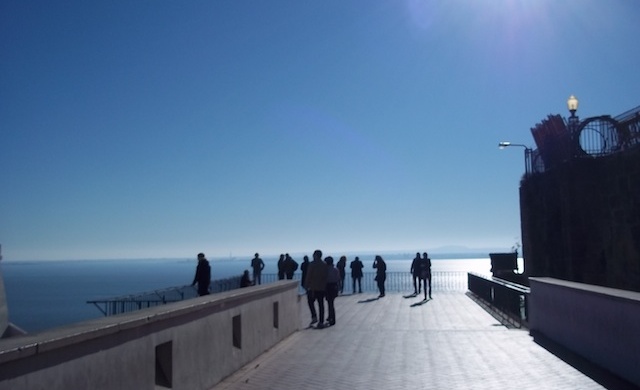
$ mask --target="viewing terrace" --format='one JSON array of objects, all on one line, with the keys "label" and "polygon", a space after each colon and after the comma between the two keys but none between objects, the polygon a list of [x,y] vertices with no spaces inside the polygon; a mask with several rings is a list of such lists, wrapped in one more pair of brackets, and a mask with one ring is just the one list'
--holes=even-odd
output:
[{"label": "viewing terrace", "polygon": [[190,390],[251,389],[335,389],[340,388],[393,389],[397,388],[448,389],[489,389],[515,387],[522,389],[633,389],[640,385],[638,352],[639,342],[634,326],[640,319],[640,294],[553,280],[532,280],[531,290],[515,287],[512,296],[528,295],[529,321],[515,322],[507,304],[499,311],[499,303],[513,301],[503,296],[508,284],[494,279],[468,275],[477,279],[469,286],[480,293],[433,283],[433,299],[425,300],[420,296],[407,295],[413,288],[403,292],[389,292],[381,299],[375,291],[340,295],[336,301],[336,325],[322,329],[309,326],[310,315],[305,297],[300,295],[298,281],[280,281],[223,292],[106,317],[39,333],[0,340],[0,390],[68,389],[186,389]]}]

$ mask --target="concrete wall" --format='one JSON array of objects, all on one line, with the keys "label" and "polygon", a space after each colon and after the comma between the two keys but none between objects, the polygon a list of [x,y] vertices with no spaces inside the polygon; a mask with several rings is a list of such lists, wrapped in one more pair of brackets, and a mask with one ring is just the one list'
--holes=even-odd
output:
[{"label": "concrete wall", "polygon": [[73,389],[208,389],[252,360],[297,330],[299,325],[298,283],[294,281],[282,281],[207,296],[130,313],[88,321],[36,334],[0,340],[0,390]]},{"label": "concrete wall", "polygon": [[640,386],[640,334],[637,327],[640,322],[640,293],[629,291],[572,282],[549,278],[530,278],[529,311],[529,325],[532,333],[539,333],[583,357],[635,384]]}]

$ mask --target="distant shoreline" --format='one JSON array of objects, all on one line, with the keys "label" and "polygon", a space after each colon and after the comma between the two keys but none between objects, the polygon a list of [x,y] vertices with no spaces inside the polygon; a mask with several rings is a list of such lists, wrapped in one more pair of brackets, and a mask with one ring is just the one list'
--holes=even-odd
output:
[{"label": "distant shoreline", "polygon": [[[36,264],[46,262],[120,262],[126,261],[139,262],[164,262],[168,261],[175,262],[190,262],[195,261],[195,257],[166,257],[162,258],[125,258],[103,259],[68,259],[38,260],[3,260],[0,264],[10,265],[15,264]],[[433,253],[428,256],[433,260],[450,260],[489,259],[489,252],[466,252],[464,253]],[[351,261],[356,255],[363,260],[367,260],[379,254],[388,261],[412,259],[416,253],[393,253],[375,252],[357,253],[343,253]],[[222,256],[207,257],[210,261],[217,262],[227,261],[240,262],[250,261],[253,256],[243,256],[230,258]],[[265,261],[277,261],[279,255],[268,255],[260,257]],[[304,254],[294,254],[291,255],[295,260],[301,262]],[[326,254],[334,257],[343,255],[337,255],[333,253]]]}]

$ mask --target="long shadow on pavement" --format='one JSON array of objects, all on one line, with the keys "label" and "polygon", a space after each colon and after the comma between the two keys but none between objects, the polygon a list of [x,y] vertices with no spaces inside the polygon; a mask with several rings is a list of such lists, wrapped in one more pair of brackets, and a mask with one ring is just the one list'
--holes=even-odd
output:
[{"label": "long shadow on pavement", "polygon": [[430,300],[426,299],[415,303],[409,306],[411,307],[415,307],[420,306],[428,302]]}]

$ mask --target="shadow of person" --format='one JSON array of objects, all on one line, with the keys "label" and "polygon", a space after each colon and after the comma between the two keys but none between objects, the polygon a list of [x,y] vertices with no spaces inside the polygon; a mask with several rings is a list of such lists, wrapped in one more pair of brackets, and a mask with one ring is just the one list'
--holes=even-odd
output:
[{"label": "shadow of person", "polygon": [[405,295],[402,297],[406,299],[410,298],[414,298],[419,294],[415,293],[413,293],[409,295]]},{"label": "shadow of person", "polygon": [[376,298],[370,298],[365,300],[361,300],[356,303],[366,303],[373,302],[379,300],[379,297],[374,297]]},{"label": "shadow of person", "polygon": [[409,306],[414,307],[420,306],[428,302],[428,299],[424,299],[424,300],[417,302]]}]

